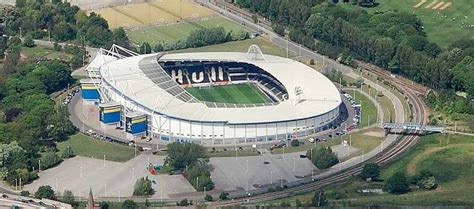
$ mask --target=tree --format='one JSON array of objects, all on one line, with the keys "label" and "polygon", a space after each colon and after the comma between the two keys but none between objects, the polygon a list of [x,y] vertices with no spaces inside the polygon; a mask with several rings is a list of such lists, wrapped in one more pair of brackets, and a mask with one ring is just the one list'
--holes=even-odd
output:
[{"label": "tree", "polygon": [[138,209],[138,205],[132,200],[125,200],[122,204],[121,208],[124,209]]},{"label": "tree", "polygon": [[34,40],[33,40],[31,36],[26,36],[23,44],[24,44],[25,47],[31,48],[35,46]]},{"label": "tree", "polygon": [[378,178],[380,174],[380,167],[375,163],[366,163],[363,168],[360,175],[363,180],[369,179],[370,178],[373,180],[378,179]]},{"label": "tree", "polygon": [[296,139],[295,139],[291,141],[291,146],[294,147],[298,147],[300,144],[300,142]]},{"label": "tree", "polygon": [[20,195],[23,196],[27,197],[30,196],[30,192],[28,190],[24,190],[20,192]]},{"label": "tree", "polygon": [[336,154],[334,153],[330,147],[326,147],[328,148],[320,148],[316,150],[313,150],[313,156],[311,156],[311,150],[308,150],[307,155],[308,156],[310,156],[310,158],[313,163],[317,168],[321,169],[325,169],[330,167],[338,163],[339,161]]},{"label": "tree", "polygon": [[152,49],[149,43],[145,42],[144,41],[140,47],[140,54],[150,54],[152,50]]},{"label": "tree", "polygon": [[109,209],[109,203],[105,201],[103,201],[100,203],[101,209]]},{"label": "tree", "polygon": [[213,197],[211,195],[207,194],[204,199],[206,200],[204,201],[211,202],[213,201]]},{"label": "tree", "polygon": [[40,199],[44,198],[47,199],[55,200],[56,198],[54,191],[51,187],[52,186],[47,185],[43,185],[42,187],[41,185],[35,193],[35,198]]},{"label": "tree", "polygon": [[157,43],[153,49],[153,51],[157,53],[157,52],[161,52],[164,51],[164,48],[162,43],[158,43],[158,45]]},{"label": "tree", "polygon": [[225,192],[221,192],[219,196],[220,201],[221,200],[225,200],[229,198],[228,197],[229,193]]},{"label": "tree", "polygon": [[402,172],[396,172],[388,179],[387,180],[385,184],[386,189],[391,193],[396,194],[402,194],[407,192],[410,190],[409,185],[409,183],[406,174]]},{"label": "tree", "polygon": [[320,191],[315,191],[315,192],[312,199],[311,200],[310,206],[315,207],[322,207],[327,205],[328,203],[325,195],[324,190],[318,190]]},{"label": "tree", "polygon": [[206,158],[205,152],[206,154],[205,148],[200,145],[192,143],[171,143],[167,145],[168,155],[164,163],[176,169],[182,169],[187,166],[189,167],[197,163],[199,158]]},{"label": "tree", "polygon": [[291,207],[291,204],[289,202],[283,201],[280,203],[280,207]]},{"label": "tree", "polygon": [[183,199],[176,204],[179,206],[186,206],[190,205],[190,202],[185,198]]},{"label": "tree", "polygon": [[72,191],[68,190],[65,190],[63,193],[63,195],[61,199],[62,202],[67,203],[71,205],[74,205],[75,203],[74,195],[73,195]]},{"label": "tree", "polygon": [[155,192],[154,191],[152,187],[152,183],[151,180],[148,179],[148,177],[144,177],[139,179],[135,183],[133,195],[136,196],[146,196],[151,195]]},{"label": "tree", "polygon": [[61,160],[58,156],[54,151],[48,151],[44,153],[43,153],[41,157],[41,169],[43,169],[43,170],[54,166],[58,164]]},{"label": "tree", "polygon": [[69,146],[67,146],[66,149],[64,149],[61,155],[61,158],[66,159],[70,158],[75,156],[73,149]]},{"label": "tree", "polygon": [[119,27],[119,28],[114,29],[113,34],[113,40],[114,44],[118,45],[131,50],[135,51],[134,47],[131,46],[130,41],[123,27]]},{"label": "tree", "polygon": [[191,185],[198,191],[211,190],[214,188],[214,184],[212,181],[209,169],[206,163],[198,163],[189,168],[185,174],[186,177]]}]

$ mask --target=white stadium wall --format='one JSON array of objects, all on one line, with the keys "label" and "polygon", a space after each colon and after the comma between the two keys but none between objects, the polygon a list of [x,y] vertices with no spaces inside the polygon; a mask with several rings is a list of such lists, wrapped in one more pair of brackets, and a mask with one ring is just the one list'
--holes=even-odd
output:
[{"label": "white stadium wall", "polygon": [[316,116],[305,119],[280,122],[273,122],[254,124],[232,124],[220,122],[191,121],[183,119],[171,118],[165,115],[152,111],[129,99],[119,92],[108,86],[106,82],[102,82],[102,86],[105,91],[112,100],[118,102],[130,111],[137,111],[145,113],[149,115],[149,136],[153,138],[160,138],[172,142],[178,141],[183,142],[191,142],[206,145],[227,145],[257,142],[265,142],[293,138],[302,138],[333,126],[334,121],[339,117],[339,107],[336,108],[329,112]]},{"label": "white stadium wall", "polygon": [[[114,101],[122,105],[123,112],[141,112],[148,115],[148,136],[171,142],[191,142],[211,146],[216,145],[251,144],[259,142],[268,142],[293,138],[303,138],[334,126],[339,115],[339,107],[342,103],[339,92],[335,86],[325,77],[314,72],[314,70],[298,62],[268,55],[269,62],[262,62],[261,64],[274,72],[280,73],[280,77],[276,77],[277,74],[268,73],[277,79],[290,77],[299,82],[306,78],[305,83],[309,99],[301,103],[298,111],[294,111],[293,101],[286,100],[277,104],[259,108],[273,108],[272,112],[279,116],[270,118],[271,114],[258,116],[254,114],[245,114],[252,117],[240,117],[240,114],[232,114],[233,118],[223,117],[208,117],[204,114],[196,114],[200,117],[191,117],[194,113],[192,108],[175,109],[171,111],[167,110],[167,106],[162,106],[151,109],[155,102],[154,97],[168,99],[169,95],[155,84],[144,87],[140,85],[144,82],[152,83],[149,78],[143,75],[143,71],[137,68],[146,55],[141,55],[136,57],[116,59],[110,59],[100,64],[98,73],[101,81],[99,86],[103,95],[109,100]],[[234,55],[237,62],[247,62],[240,54],[230,54],[220,53],[218,54],[208,54],[209,57],[222,56],[222,60],[234,59]],[[288,67],[294,67],[293,70],[301,70],[301,76],[293,78],[293,73],[283,74]],[[229,111],[233,113],[238,113],[240,108],[223,108],[218,110]],[[157,94],[141,95],[140,90],[146,89]],[[291,85],[280,84],[290,89],[294,89],[293,83],[291,79],[286,79]],[[283,106],[286,111],[274,111]],[[217,72],[222,71],[217,68],[215,77],[222,74]],[[162,102],[166,104],[176,98]],[[318,78],[322,82],[313,82]],[[311,95],[312,92],[316,92],[320,94]],[[209,108],[208,110],[215,110],[219,108]],[[319,91],[310,91],[314,89],[321,89]],[[187,107],[183,101],[182,107]],[[316,74],[312,77],[306,76]],[[216,113],[211,116],[220,115]],[[247,121],[255,121],[251,123]]]}]

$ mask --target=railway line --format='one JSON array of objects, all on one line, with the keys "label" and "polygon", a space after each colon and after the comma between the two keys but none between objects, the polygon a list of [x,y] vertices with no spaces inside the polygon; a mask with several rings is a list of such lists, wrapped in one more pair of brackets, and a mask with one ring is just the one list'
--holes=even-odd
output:
[{"label": "railway line", "polygon": [[[317,190],[329,185],[340,182],[354,175],[359,173],[362,169],[364,162],[372,161],[380,165],[386,165],[398,157],[405,151],[414,146],[419,138],[415,130],[401,137],[400,141],[393,146],[386,149],[386,151],[374,157],[342,171],[335,175],[315,180],[314,182],[293,187],[277,192],[266,193],[253,196],[242,197],[227,201],[210,203],[208,205],[209,208],[217,208],[245,203],[257,203],[269,200],[283,198],[298,193],[302,193]],[[397,77],[392,79],[390,79],[396,86],[406,93],[409,100],[413,105],[414,109],[414,118],[416,122],[425,124],[427,120],[427,110],[422,100],[418,97],[419,93],[419,89],[415,88],[411,85],[401,85],[402,81],[398,81]],[[387,78],[385,74],[380,76]]]}]

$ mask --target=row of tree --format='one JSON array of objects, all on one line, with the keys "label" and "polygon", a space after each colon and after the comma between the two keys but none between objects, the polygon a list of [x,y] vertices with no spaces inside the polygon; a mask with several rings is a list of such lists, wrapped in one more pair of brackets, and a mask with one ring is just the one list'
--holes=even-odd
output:
[{"label": "row of tree", "polygon": [[200,145],[191,143],[172,143],[167,145],[168,154],[165,160],[165,165],[169,166],[175,170],[184,170],[184,175],[193,187],[198,191],[211,190],[214,188],[214,184],[212,181],[210,173],[210,167],[208,164],[208,159],[205,148]]},{"label": "row of tree", "polygon": [[221,26],[213,28],[205,28],[192,31],[189,35],[185,40],[179,40],[173,43],[158,43],[153,47],[147,42],[142,43],[139,48],[139,52],[143,54],[147,54],[153,52],[171,51],[189,48],[194,48],[212,45],[219,44],[227,42],[234,41],[244,40],[249,38],[249,33],[245,31],[236,31],[238,32],[231,31],[227,31]]},{"label": "row of tree", "polygon": [[342,7],[336,4],[320,0],[299,0],[295,2],[287,0],[260,1],[254,0],[237,0],[236,3],[240,6],[248,8],[270,19],[273,24],[280,24],[288,29],[290,39],[336,59],[342,54],[350,54],[354,58],[375,64],[396,74],[400,74],[437,90],[467,91],[467,101],[462,113],[474,113],[474,108],[469,100],[474,97],[474,75],[474,68],[472,60],[474,56],[474,40],[470,39],[457,41],[444,50],[436,44],[428,41],[421,22],[414,14],[396,11],[390,11],[374,13],[369,13],[362,9]]},{"label": "row of tree", "polygon": [[109,47],[114,43],[126,47],[130,47],[130,43],[126,34],[122,27],[111,31],[107,22],[105,19],[93,12],[89,14],[66,1],[55,1],[37,0],[33,1],[23,0],[16,0],[16,7],[8,7],[3,10],[2,16],[5,22],[5,33],[11,36],[17,36],[28,37],[34,39],[50,38],[58,42],[75,41],[79,44],[87,44],[94,47]]}]

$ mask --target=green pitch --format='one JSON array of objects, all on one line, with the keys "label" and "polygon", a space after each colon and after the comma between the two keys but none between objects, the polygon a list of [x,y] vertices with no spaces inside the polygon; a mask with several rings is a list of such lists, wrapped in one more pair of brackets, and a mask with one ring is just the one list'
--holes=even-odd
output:
[{"label": "green pitch", "polygon": [[266,103],[271,102],[264,93],[260,91],[257,87],[252,84],[236,84],[232,85],[217,86],[207,87],[199,87],[187,88],[185,89],[193,95],[193,96],[202,101],[215,102],[222,103],[245,104]]},{"label": "green pitch", "polygon": [[[427,34],[429,40],[438,44],[443,47],[445,47],[457,40],[465,38],[474,38],[474,27],[471,26],[474,25],[474,0],[425,0],[378,0],[379,5],[368,9],[368,11],[372,12],[392,10],[397,10],[415,14],[421,19],[425,28],[424,30]],[[441,10],[442,7],[436,7],[435,5],[440,2],[451,3]],[[343,4],[343,6],[350,7],[354,7],[350,4]]]},{"label": "green pitch", "polygon": [[230,21],[224,18],[218,17],[220,18],[208,18],[201,20],[180,23],[161,26],[156,26],[142,27],[138,29],[127,29],[127,34],[131,41],[137,44],[140,44],[144,42],[147,42],[153,45],[161,42],[166,43],[173,43],[179,40],[185,40],[192,31],[204,28],[212,28],[222,26],[226,32],[234,31],[233,32],[247,31],[244,27],[240,25]]}]

